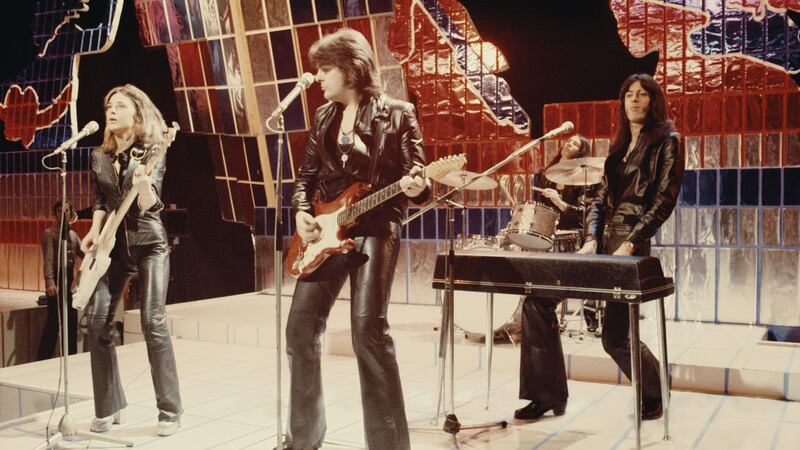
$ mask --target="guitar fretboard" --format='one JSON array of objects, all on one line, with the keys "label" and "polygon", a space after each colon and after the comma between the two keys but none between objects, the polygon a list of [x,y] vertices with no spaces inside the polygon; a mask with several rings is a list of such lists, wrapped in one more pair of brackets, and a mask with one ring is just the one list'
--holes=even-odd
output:
[{"label": "guitar fretboard", "polygon": [[[350,222],[356,219],[360,215],[365,213],[401,193],[402,191],[399,181],[389,185],[374,193],[367,196],[354,204],[337,215],[337,224],[342,225]],[[425,169],[418,175],[425,179]]]}]

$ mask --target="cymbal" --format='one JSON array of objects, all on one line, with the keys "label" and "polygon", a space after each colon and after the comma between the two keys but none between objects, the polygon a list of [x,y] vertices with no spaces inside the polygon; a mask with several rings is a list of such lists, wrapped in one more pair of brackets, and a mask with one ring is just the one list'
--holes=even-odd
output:
[{"label": "cymbal", "polygon": [[478,177],[478,174],[473,172],[462,170],[453,170],[436,179],[437,182],[453,187],[459,187],[474,179],[474,181],[464,188],[467,190],[486,190],[495,188],[499,185],[495,180],[489,177],[485,176]]},{"label": "cymbal", "polygon": [[558,184],[579,186],[596,184],[600,182],[603,177],[605,157],[584,157],[563,161],[549,168],[545,173],[546,178],[553,182]]}]

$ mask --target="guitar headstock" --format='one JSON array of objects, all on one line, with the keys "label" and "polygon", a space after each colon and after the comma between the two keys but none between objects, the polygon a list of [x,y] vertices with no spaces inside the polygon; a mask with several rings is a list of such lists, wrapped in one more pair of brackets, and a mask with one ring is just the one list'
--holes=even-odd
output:
[{"label": "guitar headstock", "polygon": [[[177,122],[172,121],[172,127],[168,127],[164,134],[164,138],[163,145],[154,145],[150,146],[147,152],[149,155],[147,162],[147,172],[149,173],[158,161],[163,158],[169,146],[173,143],[180,128]],[[145,152],[142,152],[143,156]]]},{"label": "guitar headstock", "polygon": [[425,176],[435,179],[441,178],[445,174],[451,171],[463,169],[467,162],[466,154],[459,154],[444,157],[439,159],[436,161],[429,164],[425,168]]}]

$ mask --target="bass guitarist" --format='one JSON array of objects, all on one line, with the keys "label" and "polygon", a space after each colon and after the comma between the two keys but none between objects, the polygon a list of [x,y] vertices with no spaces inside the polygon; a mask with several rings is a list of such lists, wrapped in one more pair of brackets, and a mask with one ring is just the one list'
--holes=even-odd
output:
[{"label": "bass guitarist", "polygon": [[161,114],[146,94],[134,86],[130,84],[114,88],[104,98],[106,124],[103,143],[91,153],[92,173],[96,194],[91,229],[80,246],[87,254],[102,244],[99,240],[103,225],[110,213],[119,207],[129,190],[138,190],[138,196],[128,211],[116,235],[116,242],[110,254],[111,262],[106,274],[99,281],[87,308],[95,414],[91,427],[92,432],[107,432],[113,423],[121,423],[126,402],[120,379],[114,344],[114,312],[130,280],[138,274],[142,329],[146,344],[158,409],[158,434],[164,436],[174,434],[177,430],[182,409],[175,359],[166,321],[165,306],[169,274],[169,255],[166,232],[159,215],[164,206],[159,197],[166,167],[164,158],[156,163],[151,174],[144,172],[146,159],[138,161],[135,156],[140,150],[155,146],[166,147],[169,143],[166,126]]},{"label": "bass guitarist", "polygon": [[416,203],[426,202],[431,192],[425,181],[417,172],[425,163],[422,137],[412,104],[388,98],[382,94],[376,60],[370,45],[363,35],[351,29],[342,29],[317,41],[309,50],[309,59],[318,70],[316,77],[328,102],[317,109],[302,164],[297,173],[292,203],[295,213],[297,232],[304,242],[312,242],[320,237],[320,226],[312,215],[312,198],[324,202],[332,201],[355,182],[369,182],[375,190],[399,181],[404,195],[397,196],[361,216],[347,234],[356,242],[354,251],[329,257],[316,271],[297,281],[286,329],[291,385],[288,435],[284,448],[304,449],[321,447],[326,429],[320,362],[320,336],[324,332],[329,312],[348,275],[350,280],[352,342],[358,363],[367,448],[393,450],[410,449],[410,442],[399,373],[392,339],[388,333],[387,311],[390,289],[400,248],[401,219],[408,199]]}]

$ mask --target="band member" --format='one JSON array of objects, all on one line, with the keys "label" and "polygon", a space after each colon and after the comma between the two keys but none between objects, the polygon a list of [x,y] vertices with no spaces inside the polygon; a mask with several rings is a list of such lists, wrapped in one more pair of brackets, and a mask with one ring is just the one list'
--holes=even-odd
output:
[{"label": "band member", "polygon": [[320,364],[320,336],[324,332],[329,312],[346,279],[350,276],[351,320],[352,340],[359,370],[367,449],[410,449],[410,443],[401,385],[393,341],[388,333],[387,310],[390,289],[398,256],[402,215],[408,199],[420,204],[428,199],[430,191],[424,179],[417,175],[418,167],[425,162],[422,139],[413,105],[382,95],[376,61],[370,45],[363,35],[351,29],[342,29],[321,39],[309,50],[309,59],[318,70],[316,77],[328,102],[317,109],[302,164],[297,173],[292,203],[296,213],[297,232],[306,243],[319,237],[319,226],[313,215],[311,200],[331,201],[356,181],[372,182],[376,190],[399,180],[404,193],[360,217],[359,222],[348,234],[356,243],[356,250],[348,254],[333,256],[308,277],[297,281],[286,329],[288,358],[291,376],[289,424],[285,448],[304,449],[321,447],[326,428]]},{"label": "band member", "polygon": [[41,245],[43,256],[43,269],[46,286],[47,306],[48,313],[47,318],[38,349],[37,360],[47,359],[53,356],[61,324],[60,315],[63,311],[62,301],[58,296],[60,285],[60,251],[61,243],[60,230],[68,231],[67,246],[67,265],[66,269],[67,279],[67,318],[68,354],[77,354],[77,312],[72,306],[72,294],[71,289],[76,258],[80,258],[84,256],[80,248],[80,239],[75,231],[69,228],[69,222],[76,218],[75,211],[71,202],[67,201],[63,212],[65,220],[62,224],[62,201],[57,201],[52,208],[53,217],[57,220],[55,225],[45,230],[41,240]]},{"label": "band member", "polygon": [[[684,152],[681,140],[667,114],[665,97],[658,83],[646,74],[634,74],[626,79],[620,91],[619,108],[620,113],[618,130],[605,163],[605,172],[597,195],[591,205],[587,218],[587,241],[578,253],[601,253],[625,256],[635,255],[646,256],[650,254],[650,240],[671,214],[676,204],[684,173]],[[602,344],[605,350],[614,360],[627,377],[631,379],[631,358],[629,338],[629,310],[626,304],[608,301],[603,322]],[[658,362],[646,345],[640,342],[641,354],[643,400],[642,419],[658,419],[663,414]]]},{"label": "band member", "polygon": [[121,423],[121,412],[127,405],[120,378],[114,343],[114,312],[132,277],[138,274],[138,290],[141,309],[141,324],[146,344],[158,410],[158,434],[164,436],[174,434],[179,426],[182,410],[175,359],[166,321],[165,305],[169,275],[169,256],[166,233],[159,214],[164,205],[159,197],[166,168],[164,158],[155,164],[152,174],[144,173],[146,159],[140,162],[130,157],[132,148],[145,149],[153,145],[166,146],[166,126],[161,114],[146,94],[130,84],[113,88],[104,98],[106,124],[103,143],[91,153],[92,174],[96,193],[91,229],[81,244],[86,253],[95,247],[103,224],[109,213],[118,207],[129,190],[136,190],[138,195],[119,228],[108,271],[99,282],[87,309],[95,414],[90,429],[95,432],[109,431],[112,423]]},{"label": "band member", "polygon": [[[522,304],[521,330],[522,338],[520,372],[520,398],[532,401],[528,405],[515,411],[514,418],[524,420],[533,420],[551,410],[557,415],[563,414],[567,403],[568,393],[566,371],[564,365],[559,323],[556,313],[556,309],[563,299],[538,297],[531,295],[524,297]],[[574,135],[564,142],[560,151],[547,166],[534,176],[534,184],[545,190],[536,198],[559,212],[558,230],[583,230],[583,212],[575,208],[584,192],[584,188],[580,186],[561,186],[547,180],[544,174],[546,170],[562,161],[590,156],[590,143],[584,136]],[[594,191],[595,185],[586,189],[587,194]]]}]

